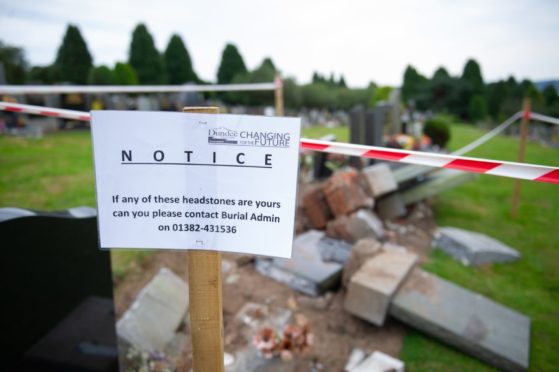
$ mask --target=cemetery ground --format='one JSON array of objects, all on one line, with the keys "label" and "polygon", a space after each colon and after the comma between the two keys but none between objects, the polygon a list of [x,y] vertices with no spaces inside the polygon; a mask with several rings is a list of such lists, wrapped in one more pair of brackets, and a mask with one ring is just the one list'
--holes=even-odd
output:
[{"label": "cemetery ground", "polygon": [[[438,226],[454,226],[490,235],[519,250],[522,255],[521,259],[513,263],[466,267],[436,250],[431,252],[424,269],[523,313],[532,319],[530,366],[532,370],[553,370],[559,363],[559,322],[559,235],[556,231],[559,194],[556,185],[523,181],[520,207],[517,219],[510,218],[510,202],[514,180],[508,178],[482,175],[478,179],[438,195],[432,201]],[[0,136],[0,206],[47,210],[59,210],[82,205],[95,206],[95,199],[90,134],[88,130],[59,132],[47,135],[42,140]],[[486,367],[478,361],[408,328],[399,356],[410,370],[478,370]],[[146,251],[124,251],[112,253],[117,298],[141,289],[141,284],[129,284],[135,282],[145,283],[150,279],[141,277],[147,268],[154,265],[154,255]],[[467,155],[492,159],[516,161],[518,142],[515,138],[499,136]],[[526,163],[558,166],[557,150],[529,143],[526,150]],[[483,131],[462,124],[452,126],[451,150],[459,148],[482,135]],[[345,127],[333,129],[315,127],[303,131],[304,136],[314,138],[334,132],[340,141],[347,141],[348,133]],[[389,323],[395,332],[401,332],[402,326],[393,321]],[[262,284],[255,272],[252,276],[255,287]],[[275,283],[271,289],[281,291],[279,284]],[[344,311],[338,308],[323,311]]]}]

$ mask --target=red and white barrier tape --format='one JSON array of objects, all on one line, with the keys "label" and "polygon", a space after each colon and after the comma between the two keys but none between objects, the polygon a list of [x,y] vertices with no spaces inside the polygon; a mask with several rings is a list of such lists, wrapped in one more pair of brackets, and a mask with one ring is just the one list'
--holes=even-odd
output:
[{"label": "red and white barrier tape", "polygon": [[[302,138],[300,144],[302,149],[384,160],[458,170],[469,172],[495,175],[541,182],[559,184],[559,168],[521,163],[508,162],[441,154],[394,149],[382,147],[368,146],[307,139]],[[0,110],[19,112],[55,117],[86,121],[90,121],[90,114],[86,112],[41,107],[0,101]]]},{"label": "red and white barrier tape", "polygon": [[38,115],[42,116],[57,117],[81,121],[90,121],[90,114],[86,112],[71,110],[53,108],[38,106],[23,104],[7,102],[0,101],[0,110]]},{"label": "red and white barrier tape", "polygon": [[266,83],[214,85],[155,85],[133,86],[97,86],[57,85],[43,86],[19,85],[0,85],[0,94],[10,94],[14,95],[31,94],[52,94],[75,93],[162,93],[185,92],[243,91],[271,91],[281,86],[281,79],[274,81],[276,82]]}]

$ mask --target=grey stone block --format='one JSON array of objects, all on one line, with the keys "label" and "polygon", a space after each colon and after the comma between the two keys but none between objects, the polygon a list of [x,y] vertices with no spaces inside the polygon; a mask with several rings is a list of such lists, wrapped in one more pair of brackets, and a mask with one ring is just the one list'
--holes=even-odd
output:
[{"label": "grey stone block", "polygon": [[412,273],[393,298],[388,312],[399,320],[494,366],[506,370],[526,370],[529,364],[530,318],[480,295],[418,269],[414,269]]},{"label": "grey stone block", "polygon": [[323,261],[328,262],[335,262],[343,264],[348,260],[351,254],[352,249],[352,245],[344,240],[336,239],[328,237],[324,237],[318,242],[321,255]]},{"label": "grey stone block", "polygon": [[176,329],[185,318],[189,302],[187,283],[167,268],[162,268],[159,272],[140,292],[131,306],[118,321],[116,327],[118,336],[133,345],[147,351],[162,351],[175,335]]},{"label": "grey stone block", "polygon": [[379,326],[383,325],[389,307],[390,301],[395,293],[417,261],[417,255],[404,251],[392,250],[380,253],[373,257],[368,259],[363,265],[352,277],[349,284],[344,306],[347,311],[374,324]]},{"label": "grey stone block", "polygon": [[352,235],[358,240],[359,239],[373,236],[379,239],[383,239],[385,236],[385,231],[382,222],[374,213],[370,211],[365,209],[359,210],[351,216],[349,224],[348,229],[352,231]]},{"label": "grey stone block", "polygon": [[467,265],[478,265],[490,263],[502,263],[517,260],[520,256],[519,252],[497,240],[486,235],[453,227],[442,227],[437,230],[433,244],[435,246]]},{"label": "grey stone block", "polygon": [[391,192],[397,190],[398,186],[396,181],[390,168],[386,163],[380,163],[364,168],[362,171],[368,183],[372,196],[376,198],[380,196]]},{"label": "grey stone block", "polygon": [[443,169],[435,171],[429,175],[426,181],[421,183],[402,192],[401,194],[404,204],[408,205],[425,199],[445,191],[456,187],[468,181],[475,179],[477,175],[473,173],[464,172],[451,169]]},{"label": "grey stone block", "polygon": [[367,239],[362,239],[353,245],[349,259],[346,262],[344,266],[342,278],[342,283],[344,287],[347,287],[351,278],[361,267],[365,263],[367,259],[372,257],[382,251],[382,244],[373,238],[365,238]]},{"label": "grey stone block", "polygon": [[292,259],[275,258],[271,259],[258,258],[255,264],[255,268],[262,274],[270,277],[278,281],[286,284],[295,289],[312,296],[317,296],[336,285],[337,285],[340,279],[343,266],[335,262],[323,262],[320,250],[320,241],[325,236],[323,232],[315,230],[311,230],[296,237],[293,244],[293,255]]},{"label": "grey stone block", "polygon": [[405,216],[407,212],[405,205],[401,197],[398,193],[394,193],[385,197],[377,201],[376,209],[379,216],[382,220],[389,220]]}]

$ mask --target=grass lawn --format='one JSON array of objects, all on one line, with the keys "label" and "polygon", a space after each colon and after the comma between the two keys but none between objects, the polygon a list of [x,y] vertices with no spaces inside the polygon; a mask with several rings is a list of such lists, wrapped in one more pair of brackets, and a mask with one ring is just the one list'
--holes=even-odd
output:
[{"label": "grass lawn", "polygon": [[[514,181],[507,178],[481,175],[477,181],[471,182],[444,193],[434,199],[437,219],[440,226],[450,225],[486,233],[518,249],[523,255],[517,263],[486,266],[478,268],[465,267],[435,250],[425,269],[532,317],[531,370],[554,370],[559,364],[559,286],[559,235],[554,230],[559,208],[559,186],[525,181],[522,185],[522,199],[517,220],[510,217],[510,198]],[[95,206],[90,133],[86,131],[68,131],[52,134],[38,140],[0,136],[0,207],[19,207],[47,210],[58,210],[81,205]],[[409,370],[478,370],[486,368],[483,364],[414,331],[407,334],[401,356]],[[467,155],[502,160],[516,160],[517,140],[505,137],[498,137]],[[559,151],[529,143],[526,154],[526,161],[532,163],[559,166]],[[124,275],[128,266],[138,264],[145,256],[145,252],[123,251],[113,255],[113,266],[117,277]],[[482,131],[463,125],[455,125],[452,129],[453,138],[450,147],[456,149],[482,135]],[[334,132],[340,141],[348,141],[347,127],[333,129],[309,128],[302,131],[307,138],[316,138]]]}]

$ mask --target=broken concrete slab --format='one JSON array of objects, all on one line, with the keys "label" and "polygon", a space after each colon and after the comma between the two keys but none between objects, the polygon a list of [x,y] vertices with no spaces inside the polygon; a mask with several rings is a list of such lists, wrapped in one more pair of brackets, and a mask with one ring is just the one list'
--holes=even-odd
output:
[{"label": "broken concrete slab", "polygon": [[370,356],[365,359],[355,367],[349,371],[352,372],[388,372],[386,371],[395,372],[405,372],[405,367],[404,363],[400,360],[379,351],[374,351]]},{"label": "broken concrete slab", "polygon": [[500,369],[509,370],[525,370],[529,367],[530,318],[518,312],[497,303],[487,298],[416,268],[394,296],[388,312],[397,319]]},{"label": "broken concrete slab", "polygon": [[325,236],[318,242],[321,255],[323,261],[328,262],[335,262],[343,264],[348,260],[351,254],[352,245],[346,241]]},{"label": "broken concrete slab", "polygon": [[397,192],[377,200],[376,209],[377,213],[382,220],[389,220],[405,216],[407,212],[405,205],[401,197]]},{"label": "broken concrete slab", "polygon": [[396,291],[403,282],[417,261],[419,257],[412,253],[404,251],[391,250],[382,252],[367,260],[359,270],[352,276],[348,286],[348,290],[344,305],[345,309],[352,314],[379,326],[383,325],[387,314],[390,302]]},{"label": "broken concrete slab", "polygon": [[483,234],[453,227],[443,227],[438,229],[434,236],[433,245],[460,261],[466,265],[479,265],[491,263],[502,263],[516,260],[520,257],[520,253],[514,249],[493,238]]},{"label": "broken concrete slab", "polygon": [[367,259],[374,256],[382,251],[382,244],[373,238],[366,238],[360,240],[354,244],[351,250],[351,254],[344,266],[342,278],[342,284],[346,289],[351,278],[361,267],[365,263]]},{"label": "broken concrete slab", "polygon": [[393,175],[392,171],[386,163],[380,163],[364,168],[362,171],[363,174],[368,183],[371,194],[374,198],[384,195],[397,190],[398,186],[396,181]]},{"label": "broken concrete slab", "polygon": [[116,327],[118,336],[133,345],[146,351],[162,351],[175,335],[176,329],[185,318],[189,302],[188,295],[188,287],[186,282],[167,268],[162,268],[154,277],[140,292],[131,306],[117,322]]},{"label": "broken concrete slab", "polygon": [[372,237],[379,239],[384,239],[386,233],[382,222],[372,211],[365,209],[361,209],[349,216],[340,216],[335,219],[328,222],[326,230],[326,234],[331,237],[342,239],[353,243],[363,238]]},{"label": "broken concrete slab", "polygon": [[362,174],[352,168],[336,171],[327,181],[324,186],[324,192],[328,205],[335,216],[347,215],[360,208],[372,208],[374,204],[374,200],[368,195],[366,182]]},{"label": "broken concrete slab", "polygon": [[311,225],[316,229],[324,229],[328,220],[329,220],[332,214],[325,197],[322,184],[316,184],[308,188],[303,198],[303,203],[306,215]]},{"label": "broken concrete slab", "polygon": [[257,271],[280,282],[284,283],[297,290],[312,296],[317,296],[329,289],[338,284],[341,276],[342,268],[341,264],[334,262],[324,262],[321,257],[320,240],[326,236],[323,232],[315,230],[311,230],[296,237],[293,244],[293,252],[292,259],[272,258],[274,259],[257,258],[255,267]]},{"label": "broken concrete slab", "polygon": [[366,355],[366,354],[362,349],[358,348],[353,348],[350,354],[347,362],[343,370],[347,372],[351,371],[365,359]]}]

